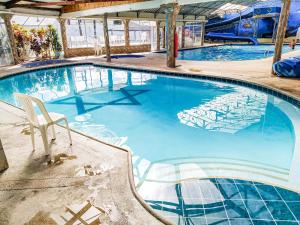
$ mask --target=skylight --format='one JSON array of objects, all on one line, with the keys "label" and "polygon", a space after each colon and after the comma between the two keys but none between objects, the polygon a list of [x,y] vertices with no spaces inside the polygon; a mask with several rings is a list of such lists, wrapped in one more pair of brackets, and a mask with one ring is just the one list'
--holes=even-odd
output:
[{"label": "skylight", "polygon": [[226,3],[226,4],[218,8],[218,9],[211,13],[212,14],[224,14],[233,13],[237,13],[244,10],[248,8],[248,6],[237,4],[230,3]]}]

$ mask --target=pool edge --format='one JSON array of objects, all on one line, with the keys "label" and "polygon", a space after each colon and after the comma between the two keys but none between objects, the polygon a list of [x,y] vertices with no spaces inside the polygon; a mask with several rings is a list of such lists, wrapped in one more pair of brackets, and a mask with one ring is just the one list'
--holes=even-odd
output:
[{"label": "pool edge", "polygon": [[[44,65],[40,67],[36,68],[27,68],[23,71],[19,71],[14,73],[9,73],[2,76],[0,80],[13,76],[15,76],[30,72],[71,66],[76,66],[91,65],[96,67],[111,68],[123,70],[131,70],[136,72],[155,73],[161,75],[177,77],[189,78],[206,80],[211,81],[216,81],[239,85],[257,90],[269,94],[271,94],[284,100],[299,108],[300,108],[300,98],[289,93],[287,93],[279,89],[268,86],[269,85],[260,84],[246,80],[241,79],[233,78],[226,76],[223,77],[215,75],[208,75],[197,73],[191,73],[179,71],[172,71],[139,67],[133,67],[126,65],[118,65],[102,62],[78,62],[74,61],[74,62],[55,65]],[[128,177],[131,191],[134,196],[138,201],[151,215],[164,224],[169,225],[176,225],[159,214],[155,212],[155,210],[151,208],[139,194],[136,189],[134,180],[132,158],[132,154],[130,150],[111,144],[86,134],[76,130],[70,129],[75,133],[79,134],[102,144],[112,147],[118,150],[127,152],[128,173]],[[23,110],[19,108],[0,99],[0,102],[19,110]],[[283,186],[281,187],[293,191],[296,191]],[[58,126],[65,127],[60,125]],[[230,177],[234,179],[234,177]]]}]

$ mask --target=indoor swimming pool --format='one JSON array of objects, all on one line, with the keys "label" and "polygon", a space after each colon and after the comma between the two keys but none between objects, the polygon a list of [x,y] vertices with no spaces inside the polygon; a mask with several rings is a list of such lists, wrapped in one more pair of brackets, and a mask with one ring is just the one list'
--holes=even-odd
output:
[{"label": "indoor swimming pool", "polygon": [[37,97],[44,101],[48,110],[67,115],[71,128],[133,152],[133,170],[136,188],[145,201],[161,215],[178,224],[298,224],[300,219],[300,195],[285,189],[290,189],[300,193],[299,166],[300,151],[299,146],[300,111],[298,107],[280,97],[255,89],[227,82],[170,76],[153,73],[101,67],[90,65],[79,65],[34,71],[0,79],[0,99],[14,105],[18,105],[13,96],[14,91]]},{"label": "indoor swimming pool", "polygon": [[[261,59],[273,56],[275,47],[272,45],[222,45],[220,46],[215,46],[209,47],[199,48],[184,50],[179,51],[177,59],[180,60],[207,61],[233,61],[252,60]],[[282,52],[286,53],[292,50],[288,45],[284,45]]]}]

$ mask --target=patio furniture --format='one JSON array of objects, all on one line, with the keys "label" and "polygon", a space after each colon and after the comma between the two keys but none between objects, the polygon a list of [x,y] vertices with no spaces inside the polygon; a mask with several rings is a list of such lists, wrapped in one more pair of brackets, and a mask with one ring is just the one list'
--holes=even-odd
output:
[{"label": "patio furniture", "polygon": [[[70,145],[72,145],[72,142],[70,130],[67,119],[65,115],[52,112],[48,113],[45,107],[43,102],[39,99],[34,97],[23,94],[18,93],[14,93],[14,95],[23,107],[28,121],[30,126],[31,140],[32,140],[33,150],[35,150],[34,127],[40,130],[46,154],[47,155],[51,156],[51,152],[49,146],[47,135],[47,131],[48,127],[52,126],[52,136],[53,134],[52,140],[56,140],[54,125],[59,123],[61,121],[65,122],[69,137]],[[40,109],[41,114],[37,114],[35,110],[34,105],[35,105]]]},{"label": "patio furniture", "polygon": [[8,169],[9,166],[7,160],[3,147],[1,142],[1,138],[0,141],[0,172],[4,170]]}]

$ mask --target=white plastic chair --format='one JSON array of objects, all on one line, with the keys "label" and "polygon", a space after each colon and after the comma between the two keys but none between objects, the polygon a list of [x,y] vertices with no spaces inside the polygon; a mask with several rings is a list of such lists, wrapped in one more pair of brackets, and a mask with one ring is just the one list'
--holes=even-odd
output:
[{"label": "white plastic chair", "polygon": [[[14,93],[14,95],[25,110],[26,116],[30,126],[31,140],[32,140],[33,150],[35,150],[35,146],[34,127],[40,130],[46,154],[47,155],[51,156],[51,152],[49,146],[47,135],[47,130],[51,125],[53,135],[52,140],[56,140],[54,125],[59,123],[61,121],[65,122],[69,137],[70,145],[72,145],[72,142],[70,130],[67,119],[65,115],[51,112],[48,113],[43,103],[40,99],[30,96],[23,94],[18,93]],[[37,114],[34,108],[34,103],[37,105],[41,113],[42,114]]]},{"label": "white plastic chair", "polygon": [[101,55],[102,55],[102,47],[103,47],[98,39],[96,39],[98,38],[94,39],[94,48],[95,54],[96,56]]}]

